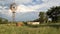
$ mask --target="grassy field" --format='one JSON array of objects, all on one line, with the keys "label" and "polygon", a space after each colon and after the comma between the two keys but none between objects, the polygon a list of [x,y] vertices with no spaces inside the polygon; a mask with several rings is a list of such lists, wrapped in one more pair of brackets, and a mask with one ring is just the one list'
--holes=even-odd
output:
[{"label": "grassy field", "polygon": [[0,24],[0,34],[60,34],[60,28],[58,29],[57,29],[53,27],[47,27],[49,26],[35,28],[30,27],[26,26],[23,26],[19,27],[14,24],[9,25],[7,24]]}]

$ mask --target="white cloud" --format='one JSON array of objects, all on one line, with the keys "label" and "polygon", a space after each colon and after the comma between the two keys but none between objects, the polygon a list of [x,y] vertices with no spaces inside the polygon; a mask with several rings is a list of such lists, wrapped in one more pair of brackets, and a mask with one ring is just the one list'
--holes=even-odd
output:
[{"label": "white cloud", "polygon": [[[59,6],[60,5],[60,0],[42,0],[43,2],[42,4],[37,4],[37,5],[34,5],[32,6],[31,4],[30,6],[20,5],[18,6],[19,8],[18,8],[18,11],[20,11],[20,12],[31,12],[31,11],[35,11],[39,9],[41,9],[43,12],[44,8],[46,8],[46,10],[49,9],[50,7],[52,7],[52,6]],[[43,9],[41,9],[42,7]],[[22,0],[24,2],[24,1]],[[21,0],[20,0],[21,1]],[[26,1],[27,1],[27,0]],[[29,1],[29,0],[28,0]]]},{"label": "white cloud", "polygon": [[[27,6],[22,4],[21,3],[34,3],[32,1],[34,0],[15,0],[16,3],[20,3],[19,5],[17,11],[18,12],[26,12],[37,11],[39,9],[43,11],[44,11],[45,7],[46,9],[46,10],[53,6],[59,6],[60,4],[60,0],[41,0],[44,2],[42,4],[32,5]],[[2,8],[1,5],[0,8]],[[40,0],[35,0],[38,1]],[[11,0],[11,1],[12,1],[13,0]],[[6,2],[6,1],[5,0],[5,2]],[[6,8],[6,7],[5,6],[5,8]]]},{"label": "white cloud", "polygon": [[17,11],[18,12],[25,12],[36,11],[30,7],[22,5],[19,5]]},{"label": "white cloud", "polygon": [[[33,2],[32,1],[34,0],[16,0],[14,1],[18,4],[18,8],[16,12],[18,13],[22,13],[20,12],[24,13],[29,12],[34,12],[32,11],[36,12],[45,11],[49,9],[50,7],[55,6],[60,6],[60,0],[42,0],[43,3],[41,4],[36,4]],[[4,14],[8,16],[11,16],[12,12],[8,9],[8,10],[2,12]],[[12,0],[10,1],[5,1],[6,4],[6,2],[11,3],[12,1]],[[27,6],[28,5],[23,5],[25,4],[24,3],[29,5]],[[7,6],[4,8],[9,8]],[[4,2],[0,2],[0,4],[2,3]],[[0,6],[1,9],[2,7],[3,6]],[[1,13],[2,10],[0,10],[0,11]],[[25,18],[22,16],[21,16],[21,17]],[[40,0],[36,0],[38,1]],[[30,2],[31,4],[29,4]],[[33,5],[31,5],[32,3]],[[37,3],[37,2],[36,1],[36,3]],[[35,4],[36,5],[34,5],[34,4]],[[19,15],[18,16],[19,18]]]},{"label": "white cloud", "polygon": [[31,3],[33,1],[31,0],[15,0],[15,2],[19,4],[24,3]]},{"label": "white cloud", "polygon": [[30,12],[35,11],[47,5],[43,4],[41,5],[30,6],[20,5],[19,4],[17,11],[18,12]]}]

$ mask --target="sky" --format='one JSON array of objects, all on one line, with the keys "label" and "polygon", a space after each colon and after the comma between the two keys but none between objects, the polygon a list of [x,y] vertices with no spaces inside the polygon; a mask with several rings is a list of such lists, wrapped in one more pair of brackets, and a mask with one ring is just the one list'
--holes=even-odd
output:
[{"label": "sky", "polygon": [[56,6],[60,6],[60,0],[0,0],[0,17],[7,18],[5,19],[12,20],[12,13],[9,7],[10,7],[10,3],[11,5],[14,1],[17,5],[17,7],[15,20],[18,21],[29,21],[39,18],[38,14],[39,16],[39,12],[44,11],[42,12],[46,12],[49,8],[50,10],[50,7]]}]

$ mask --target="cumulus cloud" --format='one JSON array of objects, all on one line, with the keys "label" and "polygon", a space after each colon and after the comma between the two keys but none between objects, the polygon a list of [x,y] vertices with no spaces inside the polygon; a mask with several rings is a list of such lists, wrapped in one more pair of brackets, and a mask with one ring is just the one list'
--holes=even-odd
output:
[{"label": "cumulus cloud", "polygon": [[19,4],[28,3],[32,3],[32,0],[15,0],[15,2]]},{"label": "cumulus cloud", "polygon": [[[20,3],[19,4],[17,12],[26,12],[37,11],[39,9],[40,9],[43,11],[45,8],[47,10],[49,8],[53,6],[59,6],[60,4],[59,5],[60,1],[60,0],[40,0],[36,0],[33,2],[34,1],[32,0],[15,0],[16,3]],[[26,6],[25,4],[24,6],[24,2],[26,4],[32,3],[30,4],[33,4],[33,5]],[[39,4],[36,2],[38,1],[42,1],[44,3],[40,4]],[[34,5],[34,3],[35,2],[36,3],[37,3],[36,5]],[[43,9],[41,9],[42,7]],[[13,0],[11,0],[11,1],[12,1]],[[5,2],[6,2],[6,1],[5,0]]]},{"label": "cumulus cloud", "polygon": [[[18,9],[16,10],[16,13],[21,13],[22,12],[23,14],[21,14],[22,15],[25,14],[26,17],[26,13],[30,14],[28,12],[36,12],[36,13],[41,11],[47,11],[48,9],[53,6],[60,6],[60,0],[15,0],[16,4],[18,4]],[[13,0],[11,0],[9,1],[9,0],[6,0],[6,1],[0,1],[0,12],[2,12],[2,14],[5,14],[5,15],[10,16],[12,15],[12,13],[11,10],[9,10],[9,5],[10,5],[10,3],[12,3],[13,2]],[[5,8],[4,9],[5,11],[2,10],[2,7],[1,4],[3,4],[3,2],[4,2],[5,5],[4,5]],[[22,19],[24,18],[23,16],[20,16],[23,17]],[[31,13],[31,16],[33,13]],[[19,14],[18,17],[19,17]],[[2,11],[3,11],[3,12]],[[36,15],[37,16],[37,15]],[[30,16],[29,17],[30,17]]]},{"label": "cumulus cloud", "polygon": [[17,11],[18,12],[25,12],[36,11],[30,7],[22,5],[19,5]]},{"label": "cumulus cloud", "polygon": [[[18,6],[19,8],[18,8],[18,11],[20,11],[20,12],[29,12],[30,11],[31,12],[31,11],[37,11],[38,9],[40,10],[41,9],[41,11],[44,11],[44,8],[46,10],[49,9],[50,7],[52,7],[52,6],[59,6],[60,5],[60,0],[40,0],[44,2],[42,4],[30,5],[29,6],[26,6],[26,5],[20,5]],[[41,8],[43,8],[42,10]],[[36,1],[39,1],[39,0]],[[26,0],[27,1],[27,0]],[[29,1],[29,0],[28,1]],[[24,2],[24,1],[23,1]],[[32,2],[32,1],[31,1]]]},{"label": "cumulus cloud", "polygon": [[36,9],[37,10],[47,5],[43,4],[41,5],[30,6],[20,5],[19,4],[17,11],[18,12],[29,12],[36,11],[37,13]]}]

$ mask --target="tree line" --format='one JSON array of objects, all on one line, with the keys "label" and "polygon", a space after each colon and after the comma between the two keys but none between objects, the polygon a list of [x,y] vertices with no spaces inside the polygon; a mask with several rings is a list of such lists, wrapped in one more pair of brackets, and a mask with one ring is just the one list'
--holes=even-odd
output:
[{"label": "tree line", "polygon": [[[46,23],[50,22],[55,23],[60,22],[60,6],[55,6],[57,7],[52,7],[49,9],[47,10],[49,11],[43,12],[41,11],[39,14],[39,18],[35,20],[32,20],[35,22]],[[49,17],[51,20],[49,22]]]}]

